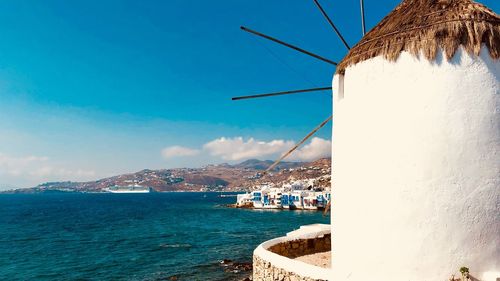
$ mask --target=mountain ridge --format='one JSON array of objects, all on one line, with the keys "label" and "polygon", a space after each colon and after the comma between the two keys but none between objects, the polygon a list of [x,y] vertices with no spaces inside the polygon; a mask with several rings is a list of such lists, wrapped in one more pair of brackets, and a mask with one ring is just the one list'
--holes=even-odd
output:
[{"label": "mountain ridge", "polygon": [[[2,193],[30,193],[59,191],[66,192],[103,192],[107,188],[114,186],[125,186],[138,185],[150,187],[159,192],[170,191],[234,191],[249,190],[254,186],[267,181],[274,181],[278,178],[283,181],[286,177],[301,178],[299,170],[311,177],[320,176],[318,172],[310,173],[318,170],[316,166],[324,167],[320,170],[326,175],[325,167],[331,164],[329,157],[310,162],[282,162],[268,174],[262,177],[262,172],[270,166],[274,161],[266,160],[251,159],[232,165],[226,163],[209,165],[199,168],[148,169],[143,169],[137,172],[117,175],[92,181],[82,182],[67,181],[42,183],[34,187],[4,191]],[[307,168],[305,167],[315,167],[316,170]]]}]

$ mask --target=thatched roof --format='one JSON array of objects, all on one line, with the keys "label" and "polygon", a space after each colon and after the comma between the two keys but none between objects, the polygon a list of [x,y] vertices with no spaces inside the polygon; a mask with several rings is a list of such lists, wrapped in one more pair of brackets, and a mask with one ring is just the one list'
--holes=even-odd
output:
[{"label": "thatched roof", "polygon": [[391,61],[395,61],[403,50],[417,56],[422,53],[428,60],[434,60],[438,52],[439,48],[445,51],[446,58],[451,60],[459,46],[463,46],[467,52],[478,55],[482,44],[486,45],[492,58],[496,59],[500,58],[500,17],[494,12],[483,5],[470,0],[405,0],[397,7],[375,27],[363,37],[361,41],[351,49],[347,56],[337,65],[337,73],[344,73],[347,67],[377,56],[382,56]]}]

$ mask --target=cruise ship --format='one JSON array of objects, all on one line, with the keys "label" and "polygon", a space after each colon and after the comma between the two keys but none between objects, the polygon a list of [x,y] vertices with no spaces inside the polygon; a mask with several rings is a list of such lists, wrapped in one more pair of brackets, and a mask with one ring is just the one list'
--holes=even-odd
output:
[{"label": "cruise ship", "polygon": [[104,189],[106,192],[113,193],[150,193],[154,191],[151,187],[147,187],[139,185],[132,185],[128,186],[114,186]]}]

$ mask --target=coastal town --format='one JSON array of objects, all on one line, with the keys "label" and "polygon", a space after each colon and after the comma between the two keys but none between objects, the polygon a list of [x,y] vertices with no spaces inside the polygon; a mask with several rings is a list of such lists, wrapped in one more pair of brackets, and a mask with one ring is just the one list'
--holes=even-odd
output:
[{"label": "coastal town", "polygon": [[270,209],[288,209],[293,210],[297,209],[302,210],[322,210],[326,208],[331,199],[330,189],[314,188],[310,181],[296,181],[290,185],[289,183],[279,187],[271,185],[265,185],[254,191],[237,195],[237,201],[234,207],[239,208]]},{"label": "coastal town", "polygon": [[331,176],[331,161],[328,157],[311,162],[283,162],[270,172],[265,174],[264,170],[271,165],[273,161],[249,160],[236,164],[227,164],[209,165],[199,168],[185,168],[152,170],[147,169],[134,173],[124,174],[87,182],[75,182],[69,181],[44,183],[32,188],[14,189],[6,191],[4,193],[70,192],[93,193],[138,193],[161,192],[252,192],[259,191],[263,194],[262,199],[268,198],[264,196],[269,192],[273,193],[273,201],[262,202],[263,206],[275,205],[277,198],[274,194],[276,190],[291,191],[304,190],[302,197],[309,197],[305,193],[329,191]]}]

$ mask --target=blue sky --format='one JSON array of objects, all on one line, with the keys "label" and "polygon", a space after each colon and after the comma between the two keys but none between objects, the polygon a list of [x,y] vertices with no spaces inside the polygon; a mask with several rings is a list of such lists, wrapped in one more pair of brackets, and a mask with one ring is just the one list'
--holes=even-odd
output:
[{"label": "blue sky", "polygon": [[[273,159],[331,114],[331,96],[328,92],[234,102],[229,97],[265,92],[330,85],[334,68],[324,63],[240,31],[238,26],[245,25],[337,61],[346,54],[346,50],[310,0],[230,0],[208,1],[197,0],[141,1],[0,1],[0,176],[0,188],[31,186],[43,181],[62,180],[88,180],[147,168],[194,167],[210,163],[236,162],[250,158]],[[360,39],[361,33],[358,1],[324,1],[323,5],[352,46]],[[366,1],[367,27],[371,28],[399,2],[395,0]],[[317,135],[317,139],[297,155],[294,160],[306,160],[317,155],[331,138],[331,127],[326,127]],[[500,4],[497,0],[484,0],[484,4],[498,12]]]}]

